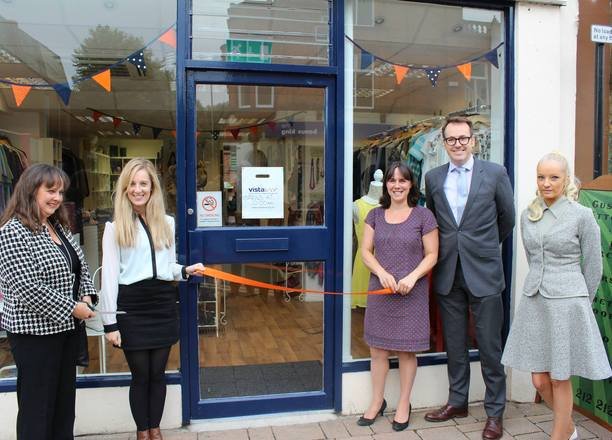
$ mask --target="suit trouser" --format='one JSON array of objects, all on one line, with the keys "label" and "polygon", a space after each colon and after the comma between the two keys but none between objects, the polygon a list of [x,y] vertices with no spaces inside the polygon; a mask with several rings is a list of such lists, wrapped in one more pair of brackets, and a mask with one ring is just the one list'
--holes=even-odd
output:
[{"label": "suit trouser", "polygon": [[443,326],[443,334],[448,357],[449,396],[448,403],[456,407],[467,407],[470,381],[470,368],[468,346],[469,309],[471,309],[474,320],[480,358],[482,374],[486,388],[484,404],[487,415],[493,417],[502,417],[505,406],[506,392],[505,372],[501,363],[502,345],[503,306],[501,293],[483,297],[474,296],[467,287],[459,262],[458,261],[454,282],[448,295],[436,295],[440,307]]},{"label": "suit trouser", "polygon": [[75,416],[76,360],[78,349],[78,338],[75,330],[49,335],[31,335],[7,333],[17,368],[17,397],[18,401],[17,440],[70,440],[74,438],[73,433]]}]

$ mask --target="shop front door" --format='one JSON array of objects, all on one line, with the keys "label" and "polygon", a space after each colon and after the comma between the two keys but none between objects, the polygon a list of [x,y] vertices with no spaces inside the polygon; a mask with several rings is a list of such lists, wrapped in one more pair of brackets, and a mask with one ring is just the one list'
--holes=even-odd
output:
[{"label": "shop front door", "polygon": [[336,298],[314,293],[300,293],[298,289],[329,290],[334,289],[335,197],[335,149],[333,145],[333,82],[300,77],[218,72],[190,72],[188,76],[187,133],[186,164],[187,245],[190,262],[202,261],[207,266],[256,281],[297,289],[290,292],[226,282],[210,277],[192,279],[188,286],[188,355],[189,397],[191,419],[225,417],[267,413],[333,408],[335,335],[333,321]]}]

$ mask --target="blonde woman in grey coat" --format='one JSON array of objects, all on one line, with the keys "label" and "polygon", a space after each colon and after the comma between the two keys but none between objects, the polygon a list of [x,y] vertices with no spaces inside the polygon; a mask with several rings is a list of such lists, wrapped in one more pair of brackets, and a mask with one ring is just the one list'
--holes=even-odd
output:
[{"label": "blonde woman in grey coat", "polygon": [[591,306],[602,275],[601,239],[599,229],[592,212],[575,201],[578,191],[573,182],[566,159],[561,154],[549,153],[539,161],[537,169],[537,197],[521,215],[521,232],[529,266],[529,270],[517,310],[502,359],[504,365],[531,373],[534,386],[553,412],[552,440],[577,440],[578,435],[571,417],[573,398],[570,376],[576,375],[594,380],[606,379],[612,375],[609,363]]}]

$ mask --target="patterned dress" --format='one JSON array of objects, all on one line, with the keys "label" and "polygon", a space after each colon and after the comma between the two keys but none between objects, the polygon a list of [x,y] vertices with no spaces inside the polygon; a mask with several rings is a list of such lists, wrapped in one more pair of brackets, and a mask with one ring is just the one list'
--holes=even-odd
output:
[{"label": "patterned dress", "polygon": [[[364,328],[364,339],[369,346],[388,350],[411,352],[427,351],[430,345],[429,302],[429,287],[427,276],[420,279],[409,294],[405,296],[398,294],[368,296]],[[384,218],[385,210],[380,207],[370,210],[365,222],[374,229],[374,254],[377,260],[397,281],[406,276],[418,266],[424,257],[422,237],[438,227],[432,212],[421,206],[416,206],[404,222],[397,224],[388,224]],[[370,275],[369,291],[382,288],[377,276]]]}]

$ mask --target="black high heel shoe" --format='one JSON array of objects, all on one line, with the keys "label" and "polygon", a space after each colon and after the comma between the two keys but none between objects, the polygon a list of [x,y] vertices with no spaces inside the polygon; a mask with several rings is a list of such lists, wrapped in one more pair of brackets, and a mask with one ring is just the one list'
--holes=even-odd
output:
[{"label": "black high heel shoe", "polygon": [[402,431],[406,429],[408,427],[411,415],[411,404],[409,404],[409,412],[408,419],[404,422],[398,422],[394,419],[392,423],[392,429],[395,431]]},{"label": "black high heel shoe", "polygon": [[382,416],[387,406],[387,403],[385,399],[383,399],[383,402],[379,410],[375,416],[374,418],[367,418],[363,417],[363,416],[358,419],[357,424],[360,426],[369,426],[373,424],[378,416]]}]

